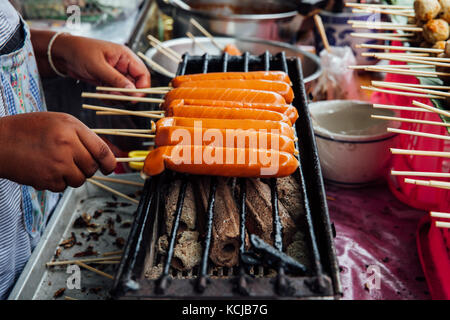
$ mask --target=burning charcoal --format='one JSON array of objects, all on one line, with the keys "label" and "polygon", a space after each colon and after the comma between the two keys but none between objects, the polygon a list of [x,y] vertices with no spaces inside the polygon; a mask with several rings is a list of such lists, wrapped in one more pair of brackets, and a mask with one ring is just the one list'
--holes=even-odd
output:
[{"label": "burning charcoal", "polygon": [[310,260],[308,256],[308,243],[305,234],[301,233],[302,232],[298,232],[294,234],[292,243],[287,246],[286,250],[286,254],[293,258],[304,265],[307,269],[310,268],[309,263]]},{"label": "burning charcoal", "polygon": [[[193,192],[192,185],[189,183],[186,190],[180,222],[179,229],[177,229],[181,232],[185,230],[194,230],[196,227],[196,222],[197,218],[194,194]],[[171,186],[165,201],[165,214],[166,232],[169,236],[171,234],[172,226],[175,214],[178,198],[179,191],[181,186],[181,180],[176,180]]]},{"label": "burning charcoal", "polygon": [[113,244],[114,244],[119,248],[121,249],[121,247],[122,249],[125,243],[125,239],[121,237],[118,237]]},{"label": "burning charcoal", "polygon": [[98,211],[97,209],[94,213],[93,217],[94,219],[98,219],[100,216],[101,218],[101,216],[103,212],[103,210],[99,209]]},{"label": "burning charcoal", "polygon": [[70,238],[62,241],[59,245],[64,247],[64,249],[67,249],[73,247],[77,242],[77,240],[75,235],[72,231]]},{"label": "burning charcoal", "polygon": [[79,252],[74,254],[74,257],[83,257],[97,255],[97,252],[93,250],[93,246],[89,245],[86,249],[85,251]]},{"label": "burning charcoal", "polygon": [[65,290],[65,288],[61,288],[59,289],[55,292],[53,296],[55,299],[60,297],[64,294]]},{"label": "burning charcoal", "polygon": [[121,216],[117,214],[116,217],[115,222],[120,223],[122,222],[122,220]]},{"label": "burning charcoal", "polygon": [[[210,258],[217,266],[224,266],[231,267],[238,263],[240,239],[239,218],[239,213],[230,188],[227,184],[227,179],[219,177],[216,192],[216,199],[214,211]],[[209,179],[203,177],[196,185],[198,188],[195,193],[199,195],[199,203],[202,207],[202,211],[206,215],[210,189],[209,183]],[[202,225],[202,230],[206,228]],[[204,218],[200,221],[206,221]]]}]

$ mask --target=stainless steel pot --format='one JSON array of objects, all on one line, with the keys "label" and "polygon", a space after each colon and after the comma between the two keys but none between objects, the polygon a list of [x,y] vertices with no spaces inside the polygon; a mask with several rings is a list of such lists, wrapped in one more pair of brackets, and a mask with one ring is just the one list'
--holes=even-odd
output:
[{"label": "stainless steel pot", "polygon": [[201,25],[214,35],[225,36],[251,37],[269,40],[281,41],[295,44],[297,35],[302,19],[298,12],[295,4],[289,0],[185,0],[186,3],[191,6],[191,10],[185,10],[172,3],[171,0],[157,0],[158,7],[167,15],[173,18],[173,38],[184,37],[187,31],[191,32],[195,35],[200,35],[199,31],[188,22],[192,18],[196,19]]},{"label": "stainless steel pot", "polygon": [[[247,51],[254,55],[259,55],[267,51],[272,54],[275,54],[284,51],[287,57],[299,57],[302,63],[302,67],[305,85],[307,92],[312,88],[314,83],[321,74],[322,70],[319,58],[315,55],[304,51],[295,46],[279,42],[256,39],[244,38],[235,38],[215,37],[215,39],[220,45],[233,44],[243,52]],[[181,55],[187,52],[191,55],[202,55],[206,53],[202,48],[206,49],[208,54],[215,55],[223,54],[211,43],[210,39],[203,37],[197,37],[196,41],[200,46],[195,44],[190,38],[181,38],[165,41],[164,46],[172,49]],[[154,61],[172,73],[176,73],[178,64],[154,48],[147,50],[146,55]],[[160,77],[164,76],[160,73],[154,71]]]}]

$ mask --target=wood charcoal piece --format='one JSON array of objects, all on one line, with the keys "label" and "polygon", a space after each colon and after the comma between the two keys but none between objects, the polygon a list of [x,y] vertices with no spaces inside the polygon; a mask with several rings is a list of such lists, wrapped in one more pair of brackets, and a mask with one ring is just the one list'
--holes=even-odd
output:
[{"label": "wood charcoal piece", "polygon": [[[191,183],[188,183],[186,191],[180,223],[179,227],[178,232],[181,232],[185,230],[196,230],[196,219],[197,221],[196,212],[195,201],[192,187]],[[166,198],[165,205],[165,217],[166,231],[167,235],[171,235],[172,225],[175,217],[175,213],[177,205],[179,192],[181,187],[181,180],[176,180],[170,185],[170,189]]]},{"label": "wood charcoal piece", "polygon": [[308,241],[305,234],[301,232],[296,232],[293,237],[292,243],[287,246],[286,250],[286,254],[287,254],[301,263],[308,269],[311,269],[310,262],[311,260],[309,256],[310,250],[309,252]]},{"label": "wood charcoal piece", "polygon": [[[247,221],[246,225],[249,233],[257,235],[269,244],[273,244],[274,235],[273,232],[273,216],[271,200],[271,192],[270,187],[259,179],[248,179],[246,203],[247,207]],[[283,237],[283,245],[287,246],[292,240],[293,235],[296,230],[295,224],[293,220],[282,203],[278,201],[279,214],[281,223],[283,227],[282,231]]]},{"label": "wood charcoal piece", "polygon": [[293,175],[286,177],[277,179],[277,184],[278,196],[279,200],[283,205],[291,216],[295,223],[298,223],[300,216],[304,215],[303,200],[303,195],[301,192],[301,187]]},{"label": "wood charcoal piece", "polygon": [[[227,184],[227,178],[217,178],[217,186],[215,198],[214,214],[213,221],[211,247],[209,256],[212,262],[218,266],[224,266],[229,267],[237,265],[239,256],[240,237],[239,222],[239,212],[235,202],[230,188]],[[199,203],[202,207],[202,211],[204,214],[202,224],[206,223],[206,214],[209,197],[210,187],[210,183],[209,178],[199,178],[198,183],[198,191]]]},{"label": "wood charcoal piece", "polygon": [[181,271],[186,271],[191,269],[199,264],[201,260],[202,254],[202,246],[198,240],[198,232],[194,231],[185,231],[181,233],[174,250],[174,254],[172,262],[172,266],[177,269]]}]

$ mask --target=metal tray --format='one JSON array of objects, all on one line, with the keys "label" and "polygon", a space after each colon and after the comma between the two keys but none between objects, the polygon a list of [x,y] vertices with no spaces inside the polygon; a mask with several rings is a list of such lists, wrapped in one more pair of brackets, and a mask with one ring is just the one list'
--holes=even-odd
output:
[{"label": "metal tray", "polygon": [[[77,240],[81,242],[81,246],[76,245],[69,249],[62,249],[58,260],[73,260],[73,254],[85,250],[88,245],[93,245],[98,254],[120,250],[114,243],[116,237],[110,236],[107,231],[96,241],[92,239],[88,241],[81,237],[81,232],[88,234],[85,228],[74,228],[73,223],[84,211],[91,215],[97,210],[106,208],[106,202],[132,203],[120,198],[114,198],[112,194],[89,183],[85,183],[82,187],[76,189],[68,188],[57,206],[39,243],[33,252],[21,275],[7,299],[13,300],[32,299],[43,300],[52,299],[55,292],[61,288],[65,288],[64,295],[77,299],[104,299],[110,297],[108,292],[113,281],[85,269],[81,269],[81,289],[71,289],[66,288],[66,281],[71,274],[67,273],[67,266],[46,268],[45,264],[53,259],[56,250],[63,239],[68,239],[73,231],[76,235]],[[114,212],[103,212],[99,218],[91,221],[101,225],[105,224],[108,218],[116,219],[116,214],[120,215],[122,222],[133,221],[137,205],[133,204],[130,206],[111,208]],[[101,182],[125,194],[131,194],[140,189],[139,187],[105,182]],[[115,229],[118,237],[127,238],[131,228],[121,228],[116,222]],[[115,177],[133,181],[143,181],[138,174],[122,174]],[[114,275],[114,269],[117,265],[105,265],[104,272]],[[90,288],[103,288],[97,293],[90,292]]]}]

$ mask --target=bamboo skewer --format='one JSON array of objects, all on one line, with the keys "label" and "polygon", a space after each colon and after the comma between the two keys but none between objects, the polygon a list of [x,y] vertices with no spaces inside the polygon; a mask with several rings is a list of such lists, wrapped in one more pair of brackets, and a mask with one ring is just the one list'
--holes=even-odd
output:
[{"label": "bamboo skewer", "polygon": [[404,182],[407,183],[424,186],[435,187],[435,188],[450,189],[450,182],[446,182],[434,180],[418,180],[405,178]]},{"label": "bamboo skewer", "polygon": [[112,100],[127,101],[138,102],[157,103],[161,103],[165,101],[162,99],[155,98],[139,97],[135,97],[120,95],[109,94],[95,93],[87,92],[83,92],[82,95],[83,98],[92,98],[101,99]]},{"label": "bamboo skewer", "polygon": [[[391,25],[387,25],[367,24],[354,24],[353,23],[352,28],[357,29],[365,29],[386,30],[398,30],[414,32],[421,32],[424,30],[420,27],[400,26]],[[358,45],[355,46],[358,47]]]},{"label": "bamboo skewer", "polygon": [[[114,112],[116,111],[96,111],[96,114],[99,115],[130,115],[127,113],[123,113],[125,114]],[[138,111],[140,112],[148,114],[153,114],[162,115],[164,114],[164,110],[158,111],[150,110],[152,111]],[[127,111],[129,110],[124,110]],[[133,115],[132,113],[131,115]]]},{"label": "bamboo skewer", "polygon": [[[350,24],[361,24],[374,25],[372,24],[381,25],[391,26],[410,27],[418,27],[418,25],[414,24],[402,24],[391,22],[379,21],[375,21],[371,22],[364,20],[348,20],[347,23]],[[396,35],[401,36],[403,35],[395,32]]]},{"label": "bamboo skewer", "polygon": [[155,94],[165,94],[173,88],[169,87],[164,87],[146,88],[134,89],[124,88],[104,87],[98,86],[100,87],[96,87],[96,90],[99,91],[119,92],[130,93],[136,93]]},{"label": "bamboo skewer", "polygon": [[85,264],[85,263],[82,262],[78,260],[74,262],[76,263],[75,264],[79,265],[79,266],[91,271],[98,274],[110,279],[114,279],[115,278],[111,275],[97,269]]},{"label": "bamboo skewer", "polygon": [[408,86],[398,85],[386,83],[381,84],[372,82],[373,85],[378,86],[376,87],[381,86],[387,88],[397,89],[401,90],[410,91],[416,92],[429,94],[447,97],[450,97],[450,93],[437,90],[423,89],[421,88]]},{"label": "bamboo skewer", "polygon": [[192,33],[191,32],[187,32],[186,35],[193,41],[196,46],[197,46],[206,53],[208,53],[208,50],[198,41],[196,39]]},{"label": "bamboo skewer", "polygon": [[82,108],[87,109],[99,111],[107,111],[126,115],[130,115],[144,117],[150,118],[159,119],[163,118],[164,116],[157,114],[142,112],[136,111],[132,111],[120,109],[105,107],[84,104],[83,103]]},{"label": "bamboo skewer", "polygon": [[437,89],[446,90],[450,90],[450,86],[432,85],[421,84],[403,83],[397,82],[379,81],[375,81],[376,80],[372,81],[373,86],[374,85],[381,86],[386,84],[391,85],[396,85],[400,86],[418,88]]},{"label": "bamboo skewer", "polygon": [[445,72],[427,71],[405,70],[405,69],[389,67],[385,67],[373,66],[375,67],[371,67],[364,69],[367,71],[380,72],[384,72],[393,74],[397,74],[412,75],[420,77],[433,77],[435,78],[439,76],[446,77],[450,77],[450,73]]},{"label": "bamboo skewer", "polygon": [[159,45],[153,41],[150,40],[149,42],[151,46],[155,48],[156,50],[170,59],[176,63],[178,63],[182,62],[182,59],[174,56],[168,51],[167,51],[165,47]]},{"label": "bamboo skewer", "polygon": [[191,24],[195,26],[198,30],[211,40],[212,43],[221,51],[225,50],[224,49],[221,45],[219,45],[211,34],[203,27],[193,18],[191,18],[190,21]]},{"label": "bamboo skewer", "polygon": [[91,258],[72,260],[68,260],[56,261],[48,262],[46,263],[46,267],[56,266],[72,264],[75,264],[76,261],[80,261],[86,263],[94,263],[102,261],[118,260],[122,258],[121,256],[110,256],[108,257]]},{"label": "bamboo skewer", "polygon": [[155,62],[148,57],[144,54],[142,52],[138,52],[138,56],[142,58],[150,67],[156,70],[161,73],[170,78],[175,78],[176,75]]},{"label": "bamboo skewer", "polygon": [[406,58],[415,59],[420,61],[421,64],[424,61],[445,62],[450,63],[450,58],[440,57],[435,57],[425,56],[421,57],[419,56],[415,56],[410,53],[409,54],[403,53],[374,53],[374,55],[373,56],[378,58],[379,59],[390,60],[386,58],[392,57],[397,58],[395,57]]},{"label": "bamboo skewer", "polygon": [[430,217],[441,218],[445,218],[450,219],[450,213],[440,212],[431,211],[430,213]]},{"label": "bamboo skewer", "polygon": [[450,136],[434,134],[421,132],[416,131],[406,130],[394,128],[387,128],[387,131],[390,132],[409,135],[425,137],[430,138],[445,140],[450,141]]},{"label": "bamboo skewer", "polygon": [[152,138],[152,139],[156,137],[155,135],[144,134],[138,133],[125,132],[115,131],[106,130],[98,129],[92,129],[92,131],[98,134],[111,135],[126,136],[133,137],[148,138]]},{"label": "bamboo skewer", "polygon": [[391,174],[393,175],[404,176],[411,176],[430,177],[449,178],[450,178],[450,173],[434,172],[425,172],[405,171],[401,171],[391,170]]},{"label": "bamboo skewer", "polygon": [[152,129],[90,129],[93,130],[100,130],[105,131],[120,132],[137,133],[153,133],[156,131]]},{"label": "bamboo skewer", "polygon": [[389,45],[385,45],[367,44],[357,44],[356,47],[357,48],[380,49],[385,50],[411,51],[414,52],[438,53],[442,53],[445,51],[442,49],[427,48],[415,47],[393,46]]},{"label": "bamboo skewer", "polygon": [[391,105],[377,104],[373,104],[373,108],[384,109],[392,110],[405,111],[423,112],[427,112],[430,113],[431,111],[424,109],[416,107],[397,106]]},{"label": "bamboo skewer", "polygon": [[[378,59],[383,60],[390,60],[394,61],[407,62],[421,64],[431,65],[433,66],[450,67],[450,63],[447,63],[430,60],[425,60],[417,58],[411,57],[408,58],[404,57],[393,57],[389,56],[385,55],[387,56],[382,56],[378,57]],[[394,66],[398,67],[398,64]]]},{"label": "bamboo skewer", "polygon": [[123,254],[123,250],[117,250],[119,251],[106,252],[102,254],[102,256],[107,257],[117,255]]},{"label": "bamboo skewer", "polygon": [[450,117],[450,112],[439,109],[425,104],[417,101],[412,101],[413,105],[420,107],[421,107],[430,111],[437,113],[441,115],[443,115],[447,117]]},{"label": "bamboo skewer", "polygon": [[321,38],[324,46],[326,50],[330,53],[331,53],[331,49],[328,41],[324,26],[321,17],[318,15],[320,14],[315,14],[314,17],[315,24],[317,28]]},{"label": "bamboo skewer", "polygon": [[136,204],[139,204],[139,201],[128,196],[101,183],[95,180],[88,178],[87,181],[97,186],[114,194],[130,201]]},{"label": "bamboo skewer", "polygon": [[80,300],[69,296],[64,296],[64,299],[67,300]]},{"label": "bamboo skewer", "polygon": [[[129,185],[141,187],[144,187],[144,183],[132,181],[121,179],[112,178],[108,177],[96,176],[92,176],[91,179],[115,183]],[[116,252],[112,253],[115,254],[119,254]],[[104,253],[103,256],[106,256]],[[112,255],[111,253],[108,255]]]},{"label": "bamboo skewer", "polygon": [[424,124],[435,125],[439,126],[450,127],[450,123],[448,123],[433,121],[415,119],[407,118],[395,117],[387,116],[375,115],[371,115],[372,118],[377,119],[392,121],[406,122],[413,123]]},{"label": "bamboo skewer", "polygon": [[353,37],[358,38],[370,39],[383,40],[399,41],[404,42],[411,41],[411,39],[407,37],[401,37],[389,36],[385,34],[381,35],[375,34],[377,33],[372,34],[368,33],[353,33],[349,34]]},{"label": "bamboo skewer", "polygon": [[378,58],[381,56],[385,56],[402,57],[406,57],[406,58],[410,57],[414,58],[421,57],[426,59],[431,58],[428,53],[423,53],[413,52],[415,53],[409,52],[392,52],[388,53],[374,52],[364,52],[360,54],[362,55],[360,56],[369,57],[373,57]]},{"label": "bamboo skewer", "polygon": [[168,47],[165,47],[164,44],[155,37],[151,35],[148,35],[148,39],[158,45],[165,50],[175,58],[179,60],[182,60],[182,57],[179,53]]},{"label": "bamboo skewer", "polygon": [[[434,68],[434,66],[430,65],[395,65],[395,68],[406,69],[421,69]],[[356,65],[354,66],[348,66],[349,69],[362,69],[373,68],[373,67],[377,68],[380,66],[366,65]]]},{"label": "bamboo skewer", "polygon": [[401,9],[413,9],[413,7],[411,6],[398,5],[382,4],[377,4],[359,3],[345,3],[345,6],[350,7],[369,7],[382,8]]},{"label": "bamboo skewer", "polygon": [[391,94],[406,96],[413,97],[428,98],[441,99],[445,99],[445,98],[440,96],[427,94],[416,93],[404,92],[402,91],[388,90],[375,87],[363,86],[361,86],[361,89]]},{"label": "bamboo skewer", "polygon": [[391,148],[390,150],[392,154],[405,155],[410,155],[429,156],[434,156],[439,157],[450,158],[450,152],[435,151],[417,150],[401,149]]},{"label": "bamboo skewer", "polygon": [[391,15],[395,15],[409,17],[415,17],[415,16],[414,12],[410,11],[393,10],[389,10],[370,8],[359,8],[357,9],[352,9],[352,12],[355,13],[378,13]]},{"label": "bamboo skewer", "polygon": [[145,157],[130,157],[126,158],[116,158],[116,162],[120,163],[131,162],[141,162],[145,161]]},{"label": "bamboo skewer", "polygon": [[450,228],[450,222],[438,221],[435,222],[436,227],[443,228]]}]

